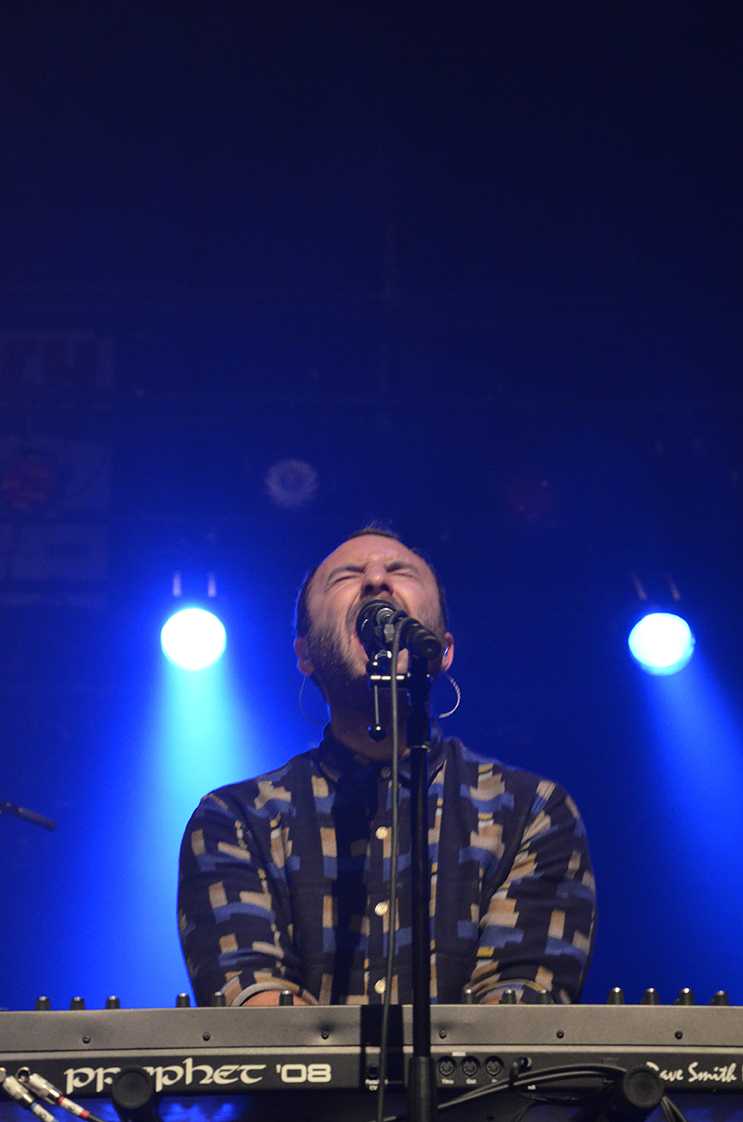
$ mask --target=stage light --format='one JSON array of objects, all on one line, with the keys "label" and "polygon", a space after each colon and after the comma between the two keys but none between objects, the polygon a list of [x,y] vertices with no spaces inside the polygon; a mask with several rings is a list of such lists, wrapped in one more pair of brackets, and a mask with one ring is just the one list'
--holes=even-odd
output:
[{"label": "stage light", "polygon": [[163,652],[170,661],[184,670],[195,671],[206,669],[220,659],[226,649],[226,633],[223,623],[213,612],[197,607],[186,607],[175,612],[164,624],[161,631],[161,647]]},{"label": "stage light", "polygon": [[633,627],[628,638],[628,646],[633,657],[647,673],[655,675],[672,675],[684,668],[691,659],[695,644],[694,636],[686,620],[676,613],[656,611],[645,614]]}]

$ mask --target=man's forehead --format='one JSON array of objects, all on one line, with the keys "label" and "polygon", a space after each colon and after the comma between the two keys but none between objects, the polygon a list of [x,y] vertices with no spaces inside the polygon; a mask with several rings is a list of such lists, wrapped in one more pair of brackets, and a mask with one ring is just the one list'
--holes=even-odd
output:
[{"label": "man's forehead", "polygon": [[358,537],[345,541],[323,560],[317,570],[317,576],[321,578],[336,568],[346,565],[365,566],[369,561],[377,558],[386,563],[394,561],[403,561],[412,565],[433,577],[430,567],[420,556],[396,539],[374,534],[365,534]]}]

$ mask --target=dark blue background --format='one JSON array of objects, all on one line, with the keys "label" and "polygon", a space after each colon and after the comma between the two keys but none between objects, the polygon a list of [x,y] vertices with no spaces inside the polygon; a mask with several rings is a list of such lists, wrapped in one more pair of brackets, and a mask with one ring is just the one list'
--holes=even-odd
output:
[{"label": "dark blue background", "polygon": [[[27,1008],[42,990],[60,1004],[79,991],[96,1005],[113,990],[129,1005],[169,1004],[186,982],[174,932],[175,854],[186,815],[206,788],[277,764],[315,738],[321,708],[307,696],[313,727],[300,715],[290,641],[291,599],[304,571],[360,523],[381,517],[433,556],[449,592],[464,705],[450,725],[471,745],[564,782],[584,810],[601,898],[597,946],[584,998],[597,1001],[617,982],[636,1000],[647,984],[669,999],[685,984],[705,1000],[722,985],[743,1002],[740,956],[741,618],[741,197],[742,17],[730,6],[687,3],[607,10],[588,5],[477,6],[466,13],[289,5],[273,14],[235,3],[154,8],[33,4],[6,18],[1,48],[2,223],[0,332],[88,331],[113,342],[115,386],[98,394],[73,362],[41,386],[3,369],[0,434],[34,448],[45,438],[90,445],[111,458],[110,494],[97,514],[75,515],[60,497],[22,511],[0,487],[4,527],[89,519],[106,537],[108,566],[87,607],[41,582],[22,605],[4,553],[0,690],[4,758],[0,796],[58,818],[55,835],[0,817],[4,913],[0,957],[0,1005]],[[207,568],[217,571],[231,640],[226,672],[183,698],[158,654],[158,630],[175,567],[201,588]],[[635,570],[653,584],[673,574],[697,629],[699,658],[675,680],[648,680],[624,652]],[[317,474],[317,491],[300,506],[279,506],[265,485],[271,466],[288,458],[306,461]]]}]

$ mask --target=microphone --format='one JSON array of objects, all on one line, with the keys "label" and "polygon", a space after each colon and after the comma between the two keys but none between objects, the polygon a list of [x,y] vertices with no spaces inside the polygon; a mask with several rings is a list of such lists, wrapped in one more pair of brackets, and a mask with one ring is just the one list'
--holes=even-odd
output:
[{"label": "microphone", "polygon": [[362,607],[356,619],[356,632],[369,658],[380,652],[391,647],[395,625],[404,620],[400,637],[400,648],[407,648],[413,656],[422,658],[428,661],[442,657],[442,642],[432,631],[402,610],[383,600],[373,600]]},{"label": "microphone", "polygon": [[10,814],[24,820],[35,824],[48,830],[52,830],[56,829],[56,822],[48,817],[24,807],[8,802],[0,802],[0,815],[5,814]]}]

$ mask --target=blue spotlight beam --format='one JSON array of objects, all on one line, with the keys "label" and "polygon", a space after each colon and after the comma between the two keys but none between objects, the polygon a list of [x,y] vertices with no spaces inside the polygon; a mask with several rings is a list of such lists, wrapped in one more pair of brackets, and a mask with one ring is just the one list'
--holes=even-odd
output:
[{"label": "blue spotlight beam", "polygon": [[188,607],[175,612],[163,625],[160,638],[162,651],[171,662],[182,669],[193,672],[203,670],[217,662],[224,653],[226,646],[226,631],[221,621],[214,613],[198,607]]},{"label": "blue spotlight beam", "polygon": [[694,652],[695,638],[686,620],[674,613],[664,612],[651,612],[642,617],[633,627],[628,638],[628,646],[633,657],[646,672],[653,675],[672,675],[684,668],[690,660]]}]

